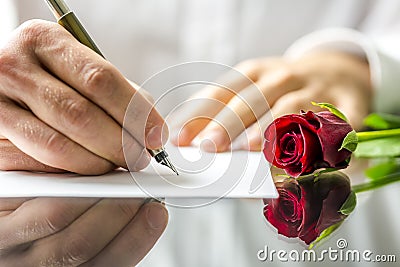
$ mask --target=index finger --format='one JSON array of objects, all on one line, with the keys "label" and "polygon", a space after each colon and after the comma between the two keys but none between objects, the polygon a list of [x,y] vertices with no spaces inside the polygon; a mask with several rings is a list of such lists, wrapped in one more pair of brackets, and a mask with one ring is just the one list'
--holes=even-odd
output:
[{"label": "index finger", "polygon": [[244,73],[239,72],[238,70],[233,69],[224,75],[216,82],[214,84],[210,84],[186,101],[177,111],[172,118],[177,122],[173,126],[178,133],[172,141],[177,145],[184,146],[189,146],[194,138],[200,133],[225,106],[228,102],[238,94],[243,89],[253,82],[249,77],[251,73],[250,72]]},{"label": "index finger", "polygon": [[158,148],[162,146],[162,140],[160,135],[159,138],[151,138],[146,140],[146,136],[157,126],[162,128],[164,125],[164,120],[151,103],[134,88],[114,66],[90,49],[77,41],[74,37],[59,25],[54,23],[39,21],[35,21],[28,25],[29,31],[24,31],[34,36],[33,49],[34,54],[40,62],[44,65],[55,75],[90,100],[99,106],[110,115],[122,126],[126,111],[131,100],[135,95],[135,108],[128,114],[134,118],[134,125],[127,128],[130,134],[142,145],[152,149]]},{"label": "index finger", "polygon": [[243,90],[229,101],[223,109],[215,116],[214,120],[210,122],[200,135],[199,135],[201,139],[209,139],[211,142],[204,143],[203,149],[210,152],[218,151],[219,152],[226,151],[229,147],[234,139],[242,133],[247,127],[255,122],[255,121],[269,110],[269,106],[266,98],[263,93],[256,84],[252,84]]},{"label": "index finger", "polygon": [[213,121],[206,127],[200,135],[204,139],[211,140],[203,148],[207,151],[226,151],[230,146],[233,140],[241,134],[248,127],[256,121],[270,109],[270,104],[274,104],[277,100],[281,96],[288,92],[296,90],[302,85],[302,80],[295,75],[283,68],[279,68],[266,74],[255,83],[240,91],[236,96],[231,99],[224,109],[220,111]]}]

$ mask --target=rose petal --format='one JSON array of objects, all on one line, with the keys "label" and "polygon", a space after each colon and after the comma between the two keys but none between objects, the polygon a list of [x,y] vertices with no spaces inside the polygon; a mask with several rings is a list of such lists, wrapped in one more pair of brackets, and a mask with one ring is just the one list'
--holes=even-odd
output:
[{"label": "rose petal", "polygon": [[[316,161],[316,155],[321,154],[319,144],[319,139],[316,135],[319,125],[320,125],[317,119],[311,116],[311,121],[308,121],[306,116],[302,115],[292,114],[278,118],[271,124],[267,128],[264,134],[265,140],[263,152],[267,160],[277,167],[285,170],[290,175],[296,177],[305,173],[312,172],[313,165],[312,163]],[[304,133],[306,136],[306,141],[304,138]],[[310,146],[309,150],[306,146]]]},{"label": "rose petal", "polygon": [[347,217],[341,213],[340,209],[344,203],[351,192],[351,186],[349,178],[345,174],[338,172],[323,175],[324,179],[319,179],[315,186],[317,191],[319,192],[323,201],[321,212],[319,219],[316,225],[316,230],[319,234],[324,230],[330,226],[335,224],[345,219]]},{"label": "rose petal", "polygon": [[[283,135],[283,137],[279,141],[280,145],[278,146],[282,149],[277,150],[281,153],[280,154],[276,159],[276,163],[281,166],[284,167],[290,164],[293,164],[297,162],[302,157],[303,151],[303,142],[301,134],[297,134],[294,132],[290,132],[292,133],[287,133]],[[289,145],[291,146],[291,150],[286,149]]]},{"label": "rose petal", "polygon": [[348,164],[346,160],[351,156],[351,152],[345,149],[339,150],[341,146],[344,139],[349,132],[353,130],[351,126],[346,122],[335,115],[329,112],[321,112],[314,114],[319,121],[320,125],[317,134],[320,140],[323,155],[322,156],[323,161],[327,163],[327,167],[336,168],[345,168]]},{"label": "rose petal", "polygon": [[314,167],[316,160],[317,162],[321,155],[321,148],[320,143],[315,141],[315,135],[309,131],[309,129],[302,127],[300,127],[302,133],[304,144],[304,151],[303,156],[301,160],[302,166],[302,174],[306,174],[314,171]]},{"label": "rose petal", "polygon": [[284,235],[288,237],[298,237],[298,231],[303,215],[303,210],[300,203],[300,199],[301,195],[300,188],[297,182],[292,178],[283,180],[285,182],[275,183],[279,194],[279,199],[270,199],[265,201],[266,205],[264,209],[264,215],[267,220],[278,230],[278,233]]},{"label": "rose petal", "polygon": [[318,237],[319,233],[316,231],[315,227],[319,218],[322,206],[322,201],[320,196],[314,187],[314,176],[310,175],[308,178],[301,179],[300,183],[302,195],[300,203],[301,202],[304,210],[302,223],[300,227],[299,238],[303,240],[307,244],[309,244]]}]

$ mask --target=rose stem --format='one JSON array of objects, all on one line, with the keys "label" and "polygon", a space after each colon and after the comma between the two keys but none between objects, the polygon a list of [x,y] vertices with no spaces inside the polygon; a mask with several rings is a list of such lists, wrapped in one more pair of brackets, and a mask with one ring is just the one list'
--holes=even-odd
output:
[{"label": "rose stem", "polygon": [[392,137],[400,136],[400,129],[391,129],[389,130],[370,131],[364,132],[359,132],[357,133],[358,141],[364,141],[381,138]]},{"label": "rose stem", "polygon": [[400,173],[392,173],[394,174],[390,174],[382,178],[365,183],[352,186],[352,190],[356,193],[358,193],[368,191],[385,185],[398,181],[400,181]]}]

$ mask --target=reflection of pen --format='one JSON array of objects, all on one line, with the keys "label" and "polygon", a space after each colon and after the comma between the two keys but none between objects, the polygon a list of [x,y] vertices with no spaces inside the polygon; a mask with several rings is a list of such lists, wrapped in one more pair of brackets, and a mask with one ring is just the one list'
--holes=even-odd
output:
[{"label": "reflection of pen", "polygon": [[[67,30],[79,41],[83,44],[87,46],[100,55],[104,58],[103,54],[101,52],[89,35],[73,12],[69,9],[66,3],[62,0],[46,0],[47,3],[56,17],[60,25],[61,25]],[[179,175],[176,169],[169,160],[168,155],[164,149],[150,150],[149,148],[148,150],[152,157],[154,157],[157,162],[169,168],[173,171],[178,175]]]}]

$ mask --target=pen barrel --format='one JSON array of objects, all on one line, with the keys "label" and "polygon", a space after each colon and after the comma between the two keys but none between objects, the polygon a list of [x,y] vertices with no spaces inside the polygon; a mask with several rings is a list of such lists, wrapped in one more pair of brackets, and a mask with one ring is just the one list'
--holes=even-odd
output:
[{"label": "pen barrel", "polygon": [[81,23],[74,13],[71,11],[66,14],[62,16],[58,19],[58,23],[62,26],[74,36],[77,40],[91,49],[104,58],[104,56],[99,49]]}]

